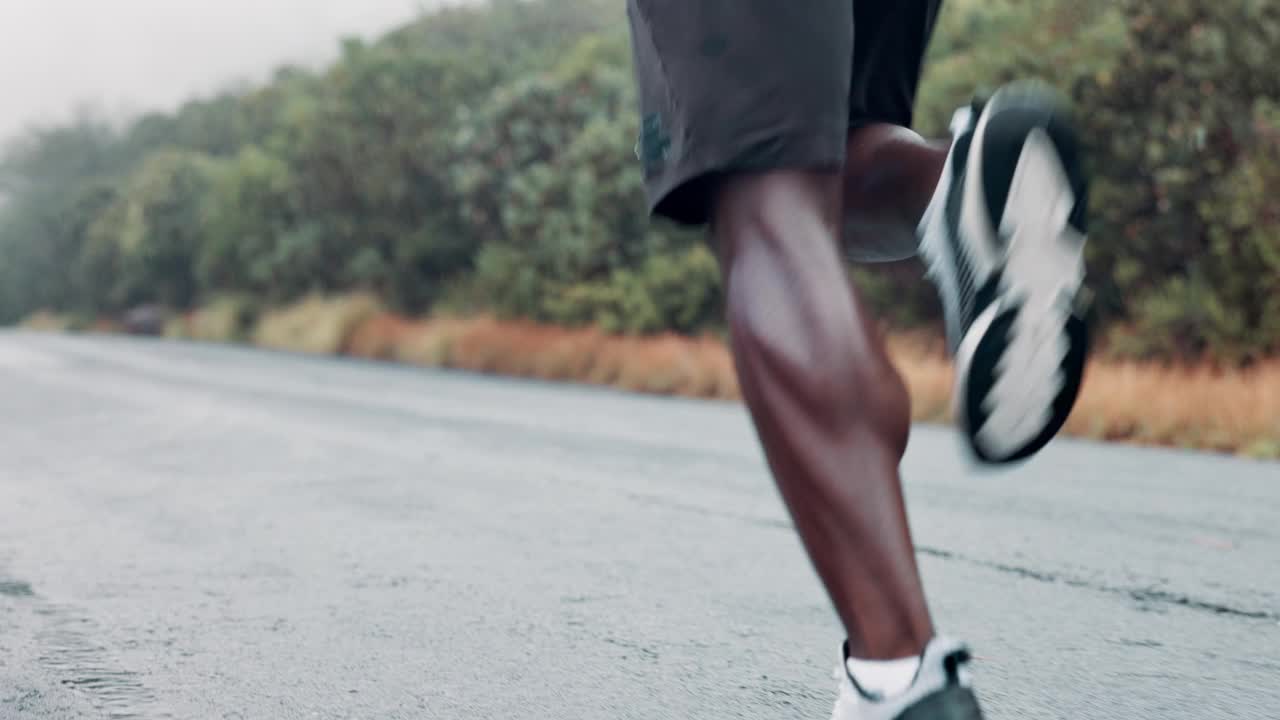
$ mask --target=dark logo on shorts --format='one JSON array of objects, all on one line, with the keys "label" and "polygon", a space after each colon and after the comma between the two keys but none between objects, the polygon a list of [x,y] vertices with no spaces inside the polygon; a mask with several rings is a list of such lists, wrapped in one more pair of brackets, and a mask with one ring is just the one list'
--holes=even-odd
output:
[{"label": "dark logo on shorts", "polygon": [[636,157],[643,163],[646,170],[651,170],[661,165],[668,156],[672,140],[663,127],[661,118],[657,113],[647,115],[643,119],[639,138],[635,148]]}]

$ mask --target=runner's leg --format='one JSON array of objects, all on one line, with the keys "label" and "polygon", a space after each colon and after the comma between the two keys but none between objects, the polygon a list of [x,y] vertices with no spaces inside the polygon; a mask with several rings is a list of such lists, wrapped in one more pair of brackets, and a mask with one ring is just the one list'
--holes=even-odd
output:
[{"label": "runner's leg", "polygon": [[909,400],[904,384],[890,362],[873,320],[849,284],[838,250],[842,183],[839,175],[780,171],[726,179],[715,206],[715,235],[721,247],[733,350],[743,391],[769,463],[802,538],[846,628],[852,654],[867,659],[895,659],[919,654],[933,635],[907,524],[898,470],[909,432]]},{"label": "runner's leg", "polygon": [[733,352],[748,407],[773,474],[802,539],[846,629],[845,653],[871,660],[909,660],[915,669],[909,692],[898,687],[891,699],[875,694],[846,674],[836,717],[861,720],[926,717],[979,718],[980,714],[960,668],[968,657],[959,644],[935,638],[915,560],[897,470],[909,432],[909,399],[862,301],[849,285],[840,250],[845,201],[854,18],[851,0],[811,0],[803,10],[774,0],[629,0],[643,119],[639,151],[652,212],[689,225],[711,223],[722,261]]},{"label": "runner's leg", "polygon": [[859,656],[889,659],[919,653],[933,634],[907,526],[897,471],[909,430],[909,399],[868,313],[849,284],[839,248],[853,50],[853,10],[851,0],[810,0],[804,12],[774,0],[631,0],[629,5],[640,85],[643,123],[639,148],[653,211],[689,225],[711,222],[722,260],[733,349],[748,406],[773,473],[805,545]]}]

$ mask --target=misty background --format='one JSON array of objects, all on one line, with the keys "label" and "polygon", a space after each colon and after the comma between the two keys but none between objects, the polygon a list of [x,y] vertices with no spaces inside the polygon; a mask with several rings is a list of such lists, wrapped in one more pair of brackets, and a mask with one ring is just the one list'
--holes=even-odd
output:
[{"label": "misty background", "polygon": [[[627,23],[621,0],[499,0],[445,4],[410,0],[230,2],[218,3],[11,1],[0,8],[1,134],[40,120],[46,126],[0,148],[0,325],[130,332],[364,355],[427,365],[577,378],[673,393],[684,387],[662,365],[626,374],[581,348],[532,364],[530,347],[502,344],[523,334],[497,332],[482,344],[456,322],[518,321],[542,328],[631,341],[724,337],[723,298],[717,261],[702,235],[648,220],[635,150],[639,126]],[[1280,2],[1260,0],[949,0],[941,16],[918,97],[916,126],[925,135],[943,134],[956,107],[1010,79],[1039,78],[1053,85],[1075,108],[1091,172],[1089,268],[1099,361],[1202,368],[1207,379],[1239,370],[1231,393],[1206,379],[1200,396],[1181,392],[1184,410],[1151,410],[1147,398],[1164,395],[1162,375],[1123,408],[1094,383],[1110,404],[1075,428],[1086,435],[1280,455],[1280,419],[1258,387],[1280,388],[1280,79]],[[865,299],[893,333],[937,346],[942,322],[936,294],[916,261],[853,270]],[[732,396],[731,369],[718,351],[687,393]],[[923,414],[950,406],[913,391]],[[99,106],[93,114],[71,115],[86,100]],[[1258,368],[1272,368],[1272,384],[1257,380]],[[1139,388],[1121,373],[1114,388]]]},{"label": "misty background", "polygon": [[239,84],[262,82],[278,65],[295,64],[318,69],[338,56],[340,36],[371,38],[430,9],[447,4],[446,0],[224,0],[215,3],[199,0],[8,0],[0,4],[0,86],[4,92],[0,113],[0,142],[11,139],[33,123],[44,126],[67,121],[78,108],[86,105],[118,122],[147,111],[172,109],[193,96],[210,94]]}]

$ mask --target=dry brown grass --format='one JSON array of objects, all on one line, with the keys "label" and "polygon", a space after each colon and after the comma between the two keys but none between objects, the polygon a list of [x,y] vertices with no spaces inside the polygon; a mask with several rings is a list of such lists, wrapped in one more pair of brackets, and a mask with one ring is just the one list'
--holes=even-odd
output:
[{"label": "dry brown grass", "polygon": [[226,343],[239,342],[247,339],[252,319],[252,304],[246,299],[226,295],[202,307],[186,313],[172,315],[166,320],[162,335],[167,338]]},{"label": "dry brown grass", "polygon": [[339,354],[345,352],[354,332],[365,320],[381,311],[381,306],[376,298],[362,293],[328,298],[313,296],[285,308],[264,314],[252,334],[252,341],[257,345],[273,349],[316,354]]},{"label": "dry brown grass", "polygon": [[[1263,458],[1280,458],[1280,358],[1245,369],[1223,370],[1206,364],[1191,366],[1099,360],[1090,363],[1082,393],[1063,433],[1069,435],[1109,441],[1232,452]],[[914,337],[890,337],[890,351],[911,388],[914,418],[924,421],[950,421],[952,369],[939,347]]]},{"label": "dry brown grass", "polygon": [[392,349],[392,359],[399,362],[429,367],[448,367],[450,359],[451,347],[461,324],[450,320],[439,319],[428,322],[413,323],[405,329]]},{"label": "dry brown grass", "polygon": [[[393,359],[478,372],[607,385],[638,392],[736,400],[741,397],[731,356],[723,343],[714,337],[691,338],[669,334],[643,338],[609,336],[595,329],[566,329],[484,318],[444,319],[405,324],[390,355]],[[1091,364],[1084,392],[1067,426],[1067,434],[1106,440],[1235,452],[1261,457],[1280,457],[1280,363],[1279,359],[1245,370],[1222,371],[1206,367],[1182,367],[1101,361]],[[915,421],[950,422],[953,371],[940,342],[926,335],[892,335],[888,337],[889,351],[910,388]]]},{"label": "dry brown grass", "polygon": [[234,342],[244,339],[249,329],[245,323],[250,317],[252,306],[244,299],[232,297],[224,297],[216,300],[207,306],[190,313],[188,320],[188,329],[191,339],[215,342]]},{"label": "dry brown grass", "polygon": [[1181,367],[1150,363],[1099,362],[1091,365],[1083,392],[1066,430],[1072,434],[1106,440],[1238,452],[1259,457],[1280,457],[1280,358],[1245,369],[1223,370],[1209,366]]},{"label": "dry brown grass", "polygon": [[468,319],[444,318],[415,322],[400,318],[379,321],[382,328],[396,328],[375,333],[370,320],[357,333],[353,346],[362,344],[364,334],[380,336],[373,344],[390,343],[390,350],[377,356],[425,366],[455,368],[474,372],[607,385],[639,392],[737,400],[739,393],[729,354],[721,343],[711,338],[691,338],[673,335],[644,338],[610,336],[596,329],[567,329],[514,321],[500,321],[488,316]]},{"label": "dry brown grass", "polygon": [[161,333],[164,338],[179,340],[183,340],[194,339],[191,331],[192,317],[198,311],[194,311],[190,313],[177,313],[168,318],[165,323]]},{"label": "dry brown grass", "polygon": [[952,421],[951,392],[954,374],[941,342],[925,334],[891,334],[886,338],[890,356],[902,375],[909,389],[912,403],[912,416],[914,421],[939,423]]},{"label": "dry brown grass", "polygon": [[[264,316],[249,339],[258,345],[295,351],[349,355],[433,367],[447,367],[477,372],[606,385],[638,392],[731,400],[742,399],[732,359],[723,342],[716,337],[687,337],[669,334],[643,338],[612,336],[595,329],[570,329],[499,320],[489,317],[413,320],[385,312],[374,298],[362,294],[327,299],[315,297]],[[1280,357],[1243,370],[1098,360],[1089,365],[1084,391],[1066,427],[1067,434],[1101,440],[1203,449],[1280,459]],[[911,391],[913,418],[918,421],[950,422],[953,371],[940,342],[927,334],[890,334],[888,349]],[[224,340],[232,327],[229,305],[173,320],[171,331],[186,337]],[[55,331],[75,328],[72,317],[40,312],[24,321],[26,327]]]},{"label": "dry brown grass", "polygon": [[352,356],[376,360],[396,360],[395,350],[404,341],[404,337],[414,328],[412,321],[399,315],[387,312],[376,312],[363,319],[352,330],[345,343],[344,352]]},{"label": "dry brown grass", "polygon": [[34,313],[24,319],[21,324],[24,329],[42,332],[65,332],[75,329],[75,319],[69,315],[45,310],[41,310]]},{"label": "dry brown grass", "polygon": [[108,334],[117,334],[123,332],[123,326],[118,322],[108,318],[99,318],[90,323],[87,329],[89,333]]}]

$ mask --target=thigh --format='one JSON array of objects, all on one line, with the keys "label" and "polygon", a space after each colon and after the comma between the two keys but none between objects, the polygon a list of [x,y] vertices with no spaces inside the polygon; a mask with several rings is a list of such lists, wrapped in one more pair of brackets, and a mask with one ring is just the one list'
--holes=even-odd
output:
[{"label": "thigh", "polygon": [[729,174],[780,169],[839,168],[843,162],[853,46],[853,7],[849,0],[628,0],[636,74],[640,93],[641,129],[636,151],[643,167],[652,210],[680,221],[701,225],[710,213],[715,181]]},{"label": "thigh", "polygon": [[908,127],[912,126],[914,105],[924,60],[941,5],[941,0],[855,0],[853,9],[855,34],[850,93],[849,126],[853,128],[872,123],[887,123]]}]

